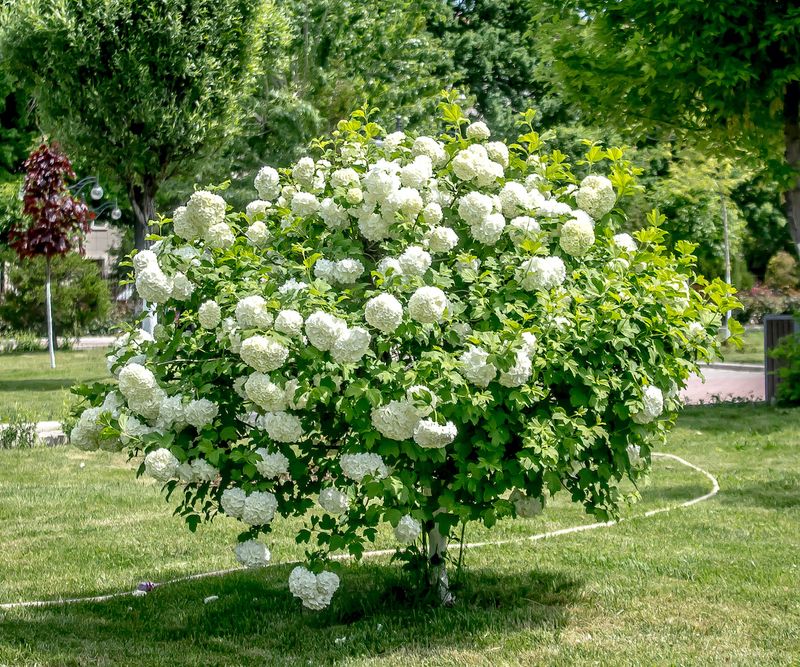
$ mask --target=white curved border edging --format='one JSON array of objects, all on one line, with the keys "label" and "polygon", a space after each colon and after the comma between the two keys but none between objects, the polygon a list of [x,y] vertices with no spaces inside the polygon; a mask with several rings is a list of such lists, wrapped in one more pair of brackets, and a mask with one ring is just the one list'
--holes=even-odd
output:
[{"label": "white curved border edging", "polygon": [[[691,506],[707,500],[716,495],[720,489],[717,479],[709,472],[674,454],[653,452],[652,456],[671,459],[704,475],[712,484],[711,491],[703,495],[678,504],[650,510],[640,515],[626,519],[575,526],[538,534],[502,540],[471,543],[464,544],[464,549],[470,549],[541,540],[557,536],[613,526],[624,521],[652,516]],[[135,591],[126,591],[97,596],[37,601],[29,601],[0,604],[0,610],[30,607],[43,607],[77,603],[102,602],[121,597],[132,596]],[[154,584],[154,588],[176,583],[223,575],[248,569],[238,567],[180,577]],[[363,552],[362,557],[367,558],[391,555],[395,553],[395,548]],[[277,563],[270,563],[265,567],[296,564],[301,561],[288,561]],[[341,554],[331,558],[335,560],[347,560],[352,557],[348,554]]]}]

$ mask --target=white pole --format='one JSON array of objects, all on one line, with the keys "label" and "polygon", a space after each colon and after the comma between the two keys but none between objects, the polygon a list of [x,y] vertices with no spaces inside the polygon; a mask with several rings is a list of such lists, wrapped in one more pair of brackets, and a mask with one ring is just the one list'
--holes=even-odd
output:
[{"label": "white pole", "polygon": [[51,259],[48,255],[46,258],[46,283],[45,287],[46,305],[46,320],[50,361],[51,370],[56,368],[54,350],[53,329],[52,316],[51,293]]}]

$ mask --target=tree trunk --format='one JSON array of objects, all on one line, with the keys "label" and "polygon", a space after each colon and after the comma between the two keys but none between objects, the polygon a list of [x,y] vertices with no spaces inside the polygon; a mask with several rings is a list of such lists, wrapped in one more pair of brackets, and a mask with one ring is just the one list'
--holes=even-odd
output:
[{"label": "tree trunk", "polygon": [[134,234],[135,246],[138,251],[146,248],[146,238],[150,222],[156,219],[155,199],[158,189],[158,185],[155,178],[146,175],[141,183],[128,183],[128,190],[129,196],[135,217]]},{"label": "tree trunk", "polygon": [[787,163],[793,171],[791,187],[785,192],[785,208],[791,235],[796,247],[798,255],[800,255],[800,81],[792,81],[787,84],[784,99],[784,123],[785,155]]},{"label": "tree trunk", "polygon": [[446,566],[446,558],[448,539],[439,532],[438,526],[434,523],[433,527],[428,531],[427,535],[429,570],[429,583],[431,588],[435,588],[441,603],[445,606],[452,606],[455,602],[455,598],[449,587],[449,581]]},{"label": "tree trunk", "polygon": [[45,287],[46,309],[46,321],[50,362],[51,369],[55,369],[54,341],[53,332],[52,309],[51,290],[51,256],[46,256],[46,280]]}]

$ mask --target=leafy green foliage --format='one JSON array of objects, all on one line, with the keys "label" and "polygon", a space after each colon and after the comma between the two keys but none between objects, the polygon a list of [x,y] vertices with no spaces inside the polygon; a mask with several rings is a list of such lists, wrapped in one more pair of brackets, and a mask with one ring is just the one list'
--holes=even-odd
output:
[{"label": "leafy green foliage", "polygon": [[769,353],[772,357],[782,363],[778,366],[777,375],[779,379],[776,391],[776,397],[779,403],[787,405],[800,405],[800,334],[795,334],[784,337],[776,348]]},{"label": "leafy green foliage", "polygon": [[[74,335],[84,332],[93,323],[106,317],[111,307],[110,293],[106,281],[101,277],[97,265],[74,252],[52,260],[52,296],[56,307],[53,312],[56,335]],[[43,284],[45,280],[45,261],[42,257],[31,260],[20,260],[12,265],[8,275],[11,288],[4,292],[0,301],[0,322],[4,329],[37,331],[44,335],[45,309]]]}]

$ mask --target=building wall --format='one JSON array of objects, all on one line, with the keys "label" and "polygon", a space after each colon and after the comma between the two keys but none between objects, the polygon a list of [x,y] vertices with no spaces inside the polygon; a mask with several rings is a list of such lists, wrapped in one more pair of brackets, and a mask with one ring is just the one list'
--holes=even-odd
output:
[{"label": "building wall", "polygon": [[98,263],[102,275],[106,278],[109,274],[114,260],[113,251],[118,248],[121,242],[122,236],[119,230],[107,224],[101,223],[92,223],[90,230],[85,239],[85,258],[92,260]]}]

